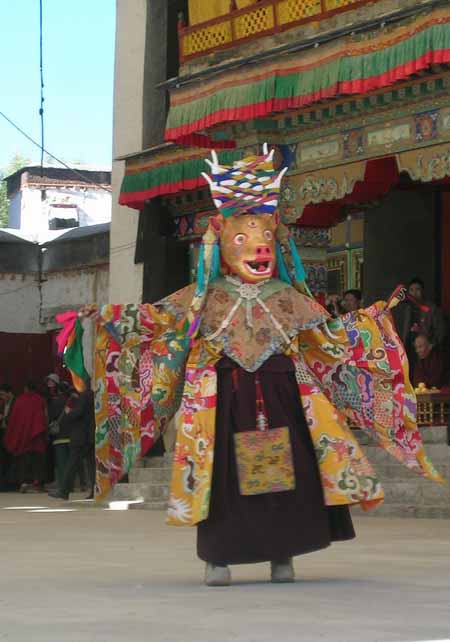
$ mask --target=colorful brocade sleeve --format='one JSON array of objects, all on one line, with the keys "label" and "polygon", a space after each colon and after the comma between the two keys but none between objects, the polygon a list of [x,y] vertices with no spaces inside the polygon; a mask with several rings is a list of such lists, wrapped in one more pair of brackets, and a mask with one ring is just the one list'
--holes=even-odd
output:
[{"label": "colorful brocade sleeve", "polygon": [[377,302],[369,308],[345,315],[328,323],[330,334],[316,328],[299,334],[299,346],[310,376],[319,389],[346,418],[350,427],[357,427],[367,431],[377,443],[400,462],[424,476],[437,481],[443,481],[425,453],[421,435],[416,423],[416,401],[414,391],[409,380],[407,356],[393,324],[391,313],[386,302]]},{"label": "colorful brocade sleeve", "polygon": [[188,340],[178,335],[175,329],[175,321],[172,315],[148,304],[134,305],[106,305],[101,308],[96,330],[95,373],[96,447],[97,474],[96,479],[96,495],[98,499],[105,498],[117,481],[130,470],[134,463],[152,447],[176,411],[181,399],[185,364],[189,344]]}]

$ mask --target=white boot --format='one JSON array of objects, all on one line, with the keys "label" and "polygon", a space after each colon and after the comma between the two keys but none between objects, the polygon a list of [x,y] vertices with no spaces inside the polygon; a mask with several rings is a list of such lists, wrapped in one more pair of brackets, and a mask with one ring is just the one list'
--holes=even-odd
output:
[{"label": "white boot", "polygon": [[278,561],[271,561],[271,581],[274,583],[289,583],[295,581],[295,575],[293,566],[293,562],[292,558],[287,558],[286,560]]},{"label": "white boot", "polygon": [[228,566],[217,566],[207,562],[205,572],[205,584],[208,586],[229,586],[231,582],[231,574]]}]

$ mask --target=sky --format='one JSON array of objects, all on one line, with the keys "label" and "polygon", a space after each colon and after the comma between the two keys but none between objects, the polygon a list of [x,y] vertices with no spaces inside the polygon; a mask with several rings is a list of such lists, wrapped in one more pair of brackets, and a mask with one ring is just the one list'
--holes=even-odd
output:
[{"label": "sky", "polygon": [[[43,0],[43,46],[45,109],[45,147],[53,154],[68,163],[102,166],[111,166],[113,85],[115,25],[115,0]],[[40,140],[39,0],[0,0],[0,110],[36,140]],[[16,153],[39,163],[40,152],[0,116],[0,169],[8,164]]]}]

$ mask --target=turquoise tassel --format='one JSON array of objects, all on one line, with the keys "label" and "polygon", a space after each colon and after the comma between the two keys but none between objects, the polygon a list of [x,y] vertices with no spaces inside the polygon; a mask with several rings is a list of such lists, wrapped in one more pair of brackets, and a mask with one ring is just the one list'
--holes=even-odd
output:
[{"label": "turquoise tassel", "polygon": [[210,281],[212,281],[220,277],[220,248],[218,242],[213,245],[212,263]]},{"label": "turquoise tassel", "polygon": [[204,258],[205,250],[203,242],[200,246],[198,261],[197,266],[197,279],[196,296],[200,296],[204,293],[205,289],[205,265]]},{"label": "turquoise tassel", "polygon": [[306,279],[306,273],[296,246],[293,238],[289,236],[289,244],[294,264],[295,280],[299,282],[304,282]]},{"label": "turquoise tassel", "polygon": [[288,272],[284,259],[281,249],[280,243],[277,240],[276,244],[276,248],[277,264],[279,276],[280,280],[287,283],[291,285],[292,283],[291,279]]}]

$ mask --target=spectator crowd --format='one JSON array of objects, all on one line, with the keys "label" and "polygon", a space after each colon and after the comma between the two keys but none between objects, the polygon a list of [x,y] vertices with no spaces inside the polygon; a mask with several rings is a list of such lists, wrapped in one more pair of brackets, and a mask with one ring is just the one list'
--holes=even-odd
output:
[{"label": "spectator crowd", "polygon": [[40,388],[32,382],[27,383],[22,393],[15,397],[10,386],[6,384],[0,386],[0,491],[47,492],[53,497],[68,499],[77,481],[80,489],[88,492],[87,498],[93,499],[95,478],[95,430],[94,397],[89,384],[81,394],[61,380],[57,374],[50,373]]},{"label": "spectator crowd", "polygon": [[[430,389],[450,389],[450,374],[447,342],[449,338],[445,316],[440,308],[426,297],[425,285],[422,279],[415,277],[409,282],[407,290],[407,298],[401,309],[401,314],[396,321],[398,333],[404,345],[408,359],[410,372],[410,378],[415,388]],[[327,308],[331,315],[336,318],[349,312],[355,312],[363,306],[363,295],[359,289],[351,289],[344,292],[342,299],[337,296],[329,296],[327,302]]]}]

